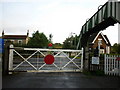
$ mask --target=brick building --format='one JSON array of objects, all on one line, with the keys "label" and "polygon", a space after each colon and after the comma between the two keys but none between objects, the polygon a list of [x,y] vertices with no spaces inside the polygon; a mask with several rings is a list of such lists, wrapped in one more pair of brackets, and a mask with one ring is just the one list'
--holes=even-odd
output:
[{"label": "brick building", "polygon": [[[94,50],[95,49],[97,48],[98,50],[99,46],[100,45],[100,53],[102,54],[106,53],[109,54],[110,53],[110,49],[111,45],[109,40],[108,37],[101,32],[100,32],[97,34],[92,35],[92,36],[89,40],[89,42],[93,45],[91,46]],[[99,43],[100,43],[100,44],[99,44]]]},{"label": "brick building", "polygon": [[9,41],[10,41],[14,44],[22,45],[26,45],[28,43],[29,37],[29,29],[27,32],[27,35],[5,35],[4,30],[2,33],[2,37],[4,40],[4,42]]}]

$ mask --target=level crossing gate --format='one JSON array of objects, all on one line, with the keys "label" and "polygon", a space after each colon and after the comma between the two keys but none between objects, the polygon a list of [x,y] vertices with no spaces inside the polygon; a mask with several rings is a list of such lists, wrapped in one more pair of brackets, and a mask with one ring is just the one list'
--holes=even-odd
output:
[{"label": "level crossing gate", "polygon": [[[10,45],[9,58],[9,72],[11,73],[16,71],[35,72],[82,72],[83,70],[83,49],[81,50],[76,50],[60,49],[49,49],[33,48],[21,48],[13,47],[13,45]],[[51,57],[53,58],[51,63],[50,59],[51,61]],[[50,56],[51,56],[50,58],[49,56]]]}]

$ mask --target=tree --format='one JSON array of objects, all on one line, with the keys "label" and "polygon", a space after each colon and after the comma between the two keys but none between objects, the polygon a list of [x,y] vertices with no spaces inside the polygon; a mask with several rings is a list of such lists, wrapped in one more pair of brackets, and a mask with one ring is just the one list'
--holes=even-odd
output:
[{"label": "tree", "polygon": [[72,46],[73,38],[74,37],[70,37],[66,38],[66,39],[63,43],[63,48],[68,49],[73,49],[73,44]]},{"label": "tree", "polygon": [[77,47],[78,42],[79,40],[79,36],[75,35],[75,37],[73,37],[73,48],[76,49]]},{"label": "tree", "polygon": [[74,38],[72,34],[72,36],[67,38],[66,39],[63,43],[63,48],[70,49],[76,49],[79,38],[80,37],[76,35]]},{"label": "tree", "polygon": [[41,48],[46,48],[48,45],[48,40],[44,33],[39,33],[39,31],[36,31],[36,32],[32,34],[32,36],[29,41],[28,43],[28,47],[32,47]]},{"label": "tree", "polygon": [[120,54],[120,42],[119,44],[115,43],[112,47],[112,53]]}]

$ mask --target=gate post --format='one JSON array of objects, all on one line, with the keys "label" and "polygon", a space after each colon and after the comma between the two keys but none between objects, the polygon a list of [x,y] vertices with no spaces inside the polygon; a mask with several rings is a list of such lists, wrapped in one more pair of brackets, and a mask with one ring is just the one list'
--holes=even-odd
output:
[{"label": "gate post", "polygon": [[89,63],[88,59],[89,59],[88,47],[84,47],[84,51],[83,58],[84,62],[83,60],[83,67],[84,71],[89,71]]},{"label": "gate post", "polygon": [[106,75],[107,70],[106,72],[106,62],[107,64],[106,59],[106,53],[104,56],[104,72]]},{"label": "gate post", "polygon": [[8,70],[9,62],[9,47],[11,43],[10,41],[6,41],[5,43],[3,55],[2,60],[2,71],[3,75],[4,75],[8,74]]},{"label": "gate post", "polygon": [[120,23],[118,23],[118,43],[120,43]]},{"label": "gate post", "polygon": [[82,52],[81,63],[81,72],[83,72],[83,56],[84,50],[83,52],[84,49],[82,47]]},{"label": "gate post", "polygon": [[[10,50],[9,55],[9,70],[8,68],[9,71],[13,70],[13,47],[15,47],[11,44],[9,47]],[[9,74],[12,74],[12,72],[9,72]]]}]

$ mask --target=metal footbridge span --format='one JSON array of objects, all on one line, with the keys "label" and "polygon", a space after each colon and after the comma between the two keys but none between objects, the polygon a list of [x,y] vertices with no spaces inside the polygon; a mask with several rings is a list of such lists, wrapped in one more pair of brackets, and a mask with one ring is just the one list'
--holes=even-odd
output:
[{"label": "metal footbridge span", "polygon": [[80,34],[79,43],[78,41],[77,49],[80,49],[81,47],[85,47],[87,46],[88,38],[91,38],[89,37],[93,35],[91,34],[97,33],[102,30],[106,29],[107,27],[112,26],[117,23],[119,23],[120,25],[120,1],[115,1],[117,2],[113,1],[109,2],[111,1],[107,2],[103,5],[101,6],[103,7],[99,8],[97,12],[87,21],[86,22],[82,27]]}]

